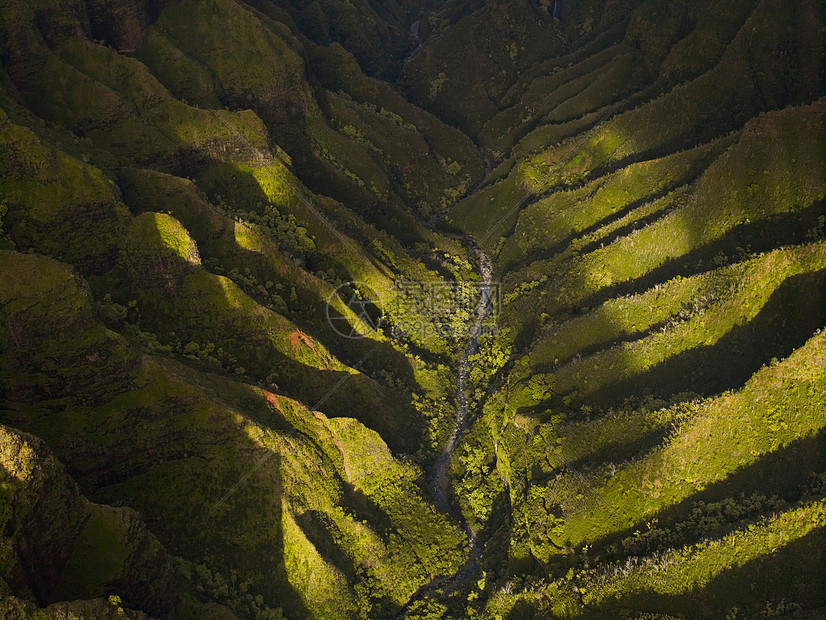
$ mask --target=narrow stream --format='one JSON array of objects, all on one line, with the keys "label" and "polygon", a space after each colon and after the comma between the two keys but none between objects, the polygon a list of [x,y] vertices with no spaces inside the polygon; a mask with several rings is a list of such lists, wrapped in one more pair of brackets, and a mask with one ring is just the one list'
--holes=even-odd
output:
[{"label": "narrow stream", "polygon": [[477,143],[474,143],[485,165],[485,173],[482,179],[472,188],[468,194],[468,196],[474,195],[486,182],[490,176],[493,170],[492,164],[486,152],[482,146]]},{"label": "narrow stream", "polygon": [[[472,241],[479,261],[482,284],[480,297],[476,308],[473,328],[459,362],[456,393],[457,409],[454,427],[435,463],[428,480],[436,507],[454,522],[459,523],[468,540],[468,559],[455,573],[437,577],[418,589],[394,618],[400,620],[414,603],[432,596],[438,590],[449,592],[457,590],[466,585],[479,567],[485,546],[478,535],[451,506],[449,501],[450,479],[449,470],[453,454],[469,424],[469,412],[467,392],[467,385],[471,370],[470,359],[476,352],[484,321],[492,310],[490,291],[493,270],[490,258],[468,235],[462,235],[461,239]],[[475,144],[485,165],[485,174],[477,184],[469,190],[465,198],[472,196],[482,187],[492,173],[492,167],[489,157],[481,145]],[[415,21],[410,30],[419,42],[419,47],[405,58],[405,65],[422,46],[418,33],[419,24]],[[432,215],[427,224],[434,228],[439,220],[448,214],[444,212]]]},{"label": "narrow stream", "polygon": [[[457,382],[457,410],[455,426],[435,464],[429,480],[434,499],[439,509],[455,520],[461,520],[451,508],[447,499],[450,481],[449,476],[449,466],[452,455],[461,437],[468,425],[468,405],[466,388],[471,369],[469,359],[476,351],[484,320],[491,311],[490,289],[492,274],[492,264],[485,251],[474,242],[470,236],[463,237],[474,243],[476,253],[480,264],[480,273],[482,280],[481,295],[476,308],[474,326],[459,364]],[[479,152],[485,163],[486,169],[485,175],[479,183],[469,191],[466,197],[472,196],[484,184],[491,172],[491,164],[487,155],[482,147],[477,145]],[[469,528],[465,528],[473,547],[476,536]]]},{"label": "narrow stream", "polygon": [[489,293],[492,271],[491,261],[481,248],[476,247],[476,252],[480,262],[480,269],[483,283],[481,291],[481,295],[476,311],[474,326],[459,364],[457,384],[457,412],[455,426],[442,451],[436,463],[429,479],[435,501],[439,508],[454,519],[459,519],[451,508],[447,499],[450,480],[448,471],[451,457],[461,437],[468,425],[468,404],[466,390],[466,385],[471,370],[469,359],[477,350],[478,338],[482,329],[483,322],[490,312],[490,302]]},{"label": "narrow stream", "polygon": [[469,552],[467,561],[453,574],[439,577],[424,585],[415,593],[395,618],[403,618],[406,611],[414,602],[427,598],[438,590],[450,592],[457,590],[464,586],[478,569],[484,547],[477,533],[464,522],[461,515],[456,513],[451,506],[448,498],[450,486],[449,468],[452,456],[462,435],[467,429],[469,422],[468,400],[466,390],[471,369],[470,358],[476,352],[484,321],[491,311],[490,289],[492,274],[492,264],[486,253],[481,248],[476,247],[482,280],[481,295],[476,308],[474,326],[459,364],[456,395],[457,405],[456,421],[453,430],[440,454],[428,479],[436,506],[453,521],[458,522],[468,539]]}]

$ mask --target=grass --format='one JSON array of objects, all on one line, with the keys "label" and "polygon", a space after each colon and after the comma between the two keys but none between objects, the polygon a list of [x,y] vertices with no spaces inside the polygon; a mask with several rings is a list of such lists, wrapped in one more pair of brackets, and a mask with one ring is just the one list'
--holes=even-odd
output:
[{"label": "grass", "polygon": [[756,8],[757,2],[738,2],[733,0],[701,7],[692,17],[696,24],[690,32],[668,49],[666,54],[659,54],[663,59],[659,69],[659,75],[673,84],[692,79],[713,68],[750,14]]},{"label": "grass", "polygon": [[[391,119],[402,128],[416,131],[426,143],[429,152],[422,153],[421,145],[416,138],[415,146],[419,147],[416,160],[422,162],[424,154],[458,162],[464,173],[469,174],[475,183],[481,176],[483,169],[474,145],[464,133],[439,121],[436,117],[410,103],[387,83],[363,75],[359,70],[354,58],[344,50],[336,46],[310,48],[312,68],[330,93],[336,93],[336,98],[342,97],[358,106],[358,113],[368,119],[375,119],[385,125],[387,119]],[[407,165],[408,159],[398,159],[399,164]],[[385,141],[384,137],[378,135],[378,140]],[[369,125],[365,127],[362,122],[363,129],[372,129]],[[398,130],[391,129],[395,135]],[[427,183],[435,185],[434,180]],[[396,149],[401,145],[393,145]]]},{"label": "grass", "polygon": [[[62,321],[70,322],[78,320],[79,314],[81,323],[89,320],[89,295],[81,281],[76,278],[68,268],[57,261],[43,256],[30,257],[23,254],[9,251],[1,251],[0,258],[4,266],[5,277],[1,300],[9,316],[22,315],[32,309],[32,301],[43,308],[42,314],[33,312],[35,320],[43,320],[49,313],[56,323]],[[31,334],[32,341],[37,342],[36,332]],[[36,289],[32,287],[31,282],[38,282]],[[51,306],[51,311],[46,311],[46,306]]]},{"label": "grass", "polygon": [[[415,126],[389,110],[367,103],[358,104],[349,97],[331,94],[328,98],[331,116],[339,130],[360,143],[380,165],[399,163],[400,170],[396,175],[409,203],[420,205],[424,215],[443,210],[442,197],[446,190],[453,189],[459,195],[465,194],[471,177],[469,173],[463,173],[463,166],[457,162],[454,167],[439,165],[446,160],[441,155],[431,153],[427,140],[428,136],[419,132]],[[352,161],[354,157],[348,156],[346,161]]]},{"label": "grass", "polygon": [[[542,151],[531,158],[528,154],[507,180],[459,205],[453,213],[460,226],[481,238],[529,189],[539,194],[587,181],[597,172],[604,174],[629,163],[649,159],[708,142],[740,128],[751,118],[766,109],[777,109],[784,105],[812,101],[817,95],[786,84],[795,64],[804,57],[795,54],[772,56],[767,49],[796,48],[802,55],[815,38],[806,29],[795,36],[795,12],[774,13],[779,7],[762,2],[744,24],[714,68],[691,81],[680,85],[653,100],[621,114],[604,124],[582,144],[577,145],[582,136],[574,135],[552,147],[554,143],[565,136],[557,131],[564,126],[546,125],[537,130],[549,137],[544,143],[539,135],[533,137],[531,143]],[[494,236],[485,242],[487,248],[494,249],[500,235],[507,234],[514,220],[507,220]],[[751,79],[748,67],[756,64],[763,67],[762,77]],[[588,114],[575,122],[572,134],[578,134],[585,128]],[[577,152],[560,167],[555,166],[573,146]],[[819,79],[811,75],[797,84],[815,84]],[[780,32],[776,25],[786,23],[791,29]],[[590,116],[592,123],[600,119],[602,112]],[[736,100],[726,94],[737,91]]]},{"label": "grass", "polygon": [[125,248],[127,256],[128,268],[134,271],[136,276],[151,273],[155,263],[163,264],[164,277],[170,272],[175,270],[176,263],[180,263],[190,268],[200,266],[200,256],[196,244],[187,231],[177,219],[166,214],[147,212],[135,218],[130,226],[129,239]]},{"label": "grass", "polygon": [[[578,189],[556,193],[535,202],[521,211],[516,227],[500,254],[499,260],[505,264],[540,251],[547,251],[600,225],[604,226],[615,221],[619,227],[635,221],[629,209],[650,203],[691,182],[706,169],[731,140],[723,140],[716,143],[657,159],[634,164],[595,180]],[[594,240],[600,240],[599,232],[593,232]],[[674,202],[672,197],[663,206]]]},{"label": "grass", "polygon": [[[793,69],[806,53],[814,53],[812,32],[798,26],[794,12],[763,2],[750,15],[715,67],[692,81],[678,86],[656,99],[618,116],[587,142],[578,155],[551,177],[546,187],[578,180],[587,172],[633,159],[639,159],[640,155],[684,148],[705,142],[738,128],[750,118],[764,110],[808,102],[816,97],[816,91],[806,92],[818,79],[813,75],[795,82],[795,87],[789,82]],[[542,155],[545,161],[552,164],[571,147],[564,143]],[[772,54],[769,50],[785,47],[797,49],[796,54]],[[764,70],[753,77],[748,67],[756,65]],[[735,89],[738,94],[735,99],[728,97]],[[785,24],[787,28],[779,31],[778,24]],[[531,184],[529,171],[524,180]],[[656,126],[663,130],[651,131]]]},{"label": "grass", "polygon": [[515,146],[518,138],[526,134],[529,128],[539,123],[544,126],[548,123],[540,122],[561,103],[581,92],[599,76],[621,50],[612,46],[587,57],[585,60],[568,67],[555,65],[549,74],[534,77],[530,82],[513,86],[505,99],[510,105],[487,122],[480,135],[480,141],[492,150],[505,153]]},{"label": "grass", "polygon": [[135,52],[135,57],[148,67],[152,67],[154,75],[178,98],[201,108],[222,108],[214,79],[206,67],[176,47],[173,41],[157,28],[151,27],[147,31],[146,40],[140,49]]},{"label": "grass", "polygon": [[[598,587],[582,600],[587,605],[605,606],[609,601],[615,605],[636,591],[646,591],[651,594],[670,595],[686,594],[707,585],[722,573],[746,566],[750,562],[777,551],[778,547],[793,546],[795,542],[822,529],[826,515],[824,504],[820,501],[808,503],[798,508],[785,511],[764,523],[736,531],[722,539],[709,541],[692,548],[676,550],[657,559],[651,559],[637,567],[628,576],[617,579],[603,587]],[[735,595],[734,599],[745,599]],[[790,595],[794,589],[789,588]]]},{"label": "grass", "polygon": [[[654,222],[582,257],[572,259],[543,302],[548,312],[569,308],[601,289],[642,276],[646,273],[694,250],[711,243],[737,227],[786,212],[802,211],[823,197],[823,188],[820,181],[818,148],[816,144],[819,124],[820,103],[801,108],[793,108],[762,116],[750,123],[748,129],[732,147],[705,170],[692,188],[692,194],[686,204],[673,210]],[[796,134],[800,127],[808,128],[803,134]]]},{"label": "grass", "polygon": [[129,555],[128,534],[117,510],[104,506],[99,506],[92,504],[90,508],[89,518],[61,575],[61,580],[54,594],[54,600],[65,600],[69,597],[83,599],[96,598],[106,593],[106,585],[117,580],[124,570]]},{"label": "grass", "polygon": [[0,111],[0,133],[4,154],[0,166],[3,178],[0,182],[0,191],[8,211],[4,217],[4,228],[20,250],[38,249],[43,253],[75,264],[85,271],[101,271],[110,266],[118,238],[123,232],[129,214],[117,197],[117,189],[98,169],[41,141],[33,131],[12,122],[4,112]]},{"label": "grass", "polygon": [[[173,144],[209,152],[217,142],[236,142],[225,125],[208,111],[194,108],[174,98],[143,64],[133,59],[119,55],[105,47],[74,39],[62,49],[61,58],[80,71],[106,86],[119,96],[126,105],[144,121],[152,124]],[[260,120],[248,110],[239,112],[224,112],[225,116],[233,127],[249,142],[260,148],[266,147],[265,130]],[[127,137],[121,134],[120,139]]]},{"label": "grass", "polygon": [[[237,107],[251,107],[266,121],[271,139],[291,152],[302,178],[313,190],[346,201],[367,219],[376,220],[376,212],[383,214],[376,223],[401,235],[411,235],[410,226],[421,226],[409,213],[411,205],[428,215],[463,194],[472,179],[481,176],[481,165],[470,140],[405,101],[387,85],[362,75],[354,58],[338,45],[329,50],[298,39],[281,25],[249,8],[218,0],[204,7],[204,14],[212,12],[234,22],[233,36],[228,39],[208,20],[184,25],[174,16],[193,9],[190,3],[165,11],[138,54],[179,97],[190,90],[190,73],[177,73],[192,64],[210,70],[214,88],[198,83],[198,101],[212,100],[214,92],[220,92],[224,102]],[[307,54],[322,81],[338,92],[311,90],[302,62]],[[250,77],[245,72],[262,58],[270,58],[271,75]],[[456,161],[464,171],[461,175],[448,172],[438,162]],[[353,96],[359,105],[347,103]],[[339,77],[338,72],[354,75]],[[226,53],[214,54],[218,48]]]},{"label": "grass", "polygon": [[[359,320],[334,288],[351,279],[381,291],[399,280],[471,279],[467,247],[427,229],[423,220],[444,209],[494,255],[505,292],[497,340],[483,342],[467,381],[472,423],[451,464],[455,504],[484,539],[486,551],[468,588],[413,607],[416,617],[615,617],[625,608],[695,617],[796,613],[818,606],[823,517],[822,491],[805,480],[822,474],[824,340],[816,300],[826,261],[817,211],[822,200],[822,103],[815,82],[821,33],[812,3],[797,1],[635,3],[568,2],[560,22],[548,17],[541,3],[443,3],[421,23],[427,44],[404,70],[402,85],[415,100],[477,136],[499,168],[479,193],[452,206],[482,175],[481,159],[469,137],[407,101],[390,83],[364,76],[358,63],[378,73],[405,38],[413,8],[322,1],[304,9],[230,0],[186,0],[165,8],[133,56],[84,39],[77,16],[43,1],[12,7],[0,26],[7,49],[0,119],[0,212],[5,245],[28,253],[0,252],[2,421],[41,435],[91,500],[136,507],[173,555],[192,618],[233,613],[241,617],[394,617],[417,589],[466,561],[465,535],[428,501],[423,474],[454,424],[456,345],[444,339],[390,339],[371,329],[363,342],[342,342],[326,321],[327,301],[352,326]],[[139,583],[141,606],[148,611],[170,574],[156,544],[143,545],[132,512],[97,505],[62,580],[79,597]],[[428,318],[424,305],[397,310],[392,294],[383,302],[389,323]],[[373,30],[371,20],[385,9],[401,31]],[[325,15],[335,13],[344,30],[324,33]],[[586,134],[615,105],[615,116]],[[531,190],[531,201],[508,213]]]},{"label": "grass", "polygon": [[[509,552],[512,562],[533,556],[553,570],[550,578],[516,579],[490,596],[487,617],[504,617],[511,609],[522,608],[569,617],[611,617],[621,608],[720,618],[736,607],[748,617],[767,609],[793,611],[822,605],[822,593],[810,588],[821,563],[823,509],[817,489],[793,489],[820,467],[817,444],[823,425],[823,373],[821,367],[826,341],[820,332],[788,358],[759,370],[742,390],[667,408],[662,401],[630,412],[598,417],[588,422],[543,425],[518,415],[512,418],[511,430],[500,435],[500,453],[512,455],[509,475],[515,510]],[[749,469],[767,460],[766,483],[794,500],[802,493],[803,500],[790,506],[775,498],[730,498],[731,490],[757,483],[760,474]],[[812,455],[784,459],[782,455],[802,438],[815,442]],[[791,557],[805,558],[807,569],[788,571]],[[702,499],[726,498],[715,513]],[[520,478],[523,469],[532,479],[526,488]],[[748,588],[754,583],[762,583],[760,595]],[[685,505],[693,501],[694,511],[689,518]],[[635,446],[633,442],[648,436],[652,439]],[[646,545],[655,545],[644,558]]]},{"label": "grass", "polygon": [[[522,72],[544,60],[561,52],[568,41],[577,38],[571,31],[576,28],[576,21],[566,21],[561,27],[541,7],[527,3],[517,3],[506,13],[497,5],[454,18],[449,15],[453,7],[446,6],[440,19],[453,20],[450,37],[433,37],[425,48],[403,69],[402,86],[412,99],[424,107],[437,111],[441,118],[464,129],[471,135],[479,135],[485,122],[497,113],[499,103]],[[603,10],[597,3],[587,2],[571,10],[579,13],[580,24],[586,20],[595,24]],[[595,35],[585,32],[585,39]]]},{"label": "grass", "polygon": [[[811,501],[799,505],[733,531],[725,536],[694,545],[601,568],[570,571],[566,577],[552,582],[528,584],[519,592],[508,586],[493,594],[483,617],[495,618],[520,609],[567,618],[610,618],[631,608],[642,618],[663,618],[684,617],[711,618],[766,617],[817,613],[816,608],[823,602],[821,593],[810,590],[798,573],[790,573],[784,561],[800,561],[805,566],[801,572],[814,575],[821,574],[824,510],[823,501]],[[769,581],[757,593],[752,586],[768,577]]]},{"label": "grass", "polygon": [[326,618],[337,619],[350,618],[355,610],[355,603],[347,586],[347,580],[341,572],[325,560],[304,534],[288,510],[283,510],[283,521],[285,553],[284,558],[287,576],[292,586],[304,594],[305,602],[309,608]]},{"label": "grass", "polygon": [[[138,361],[109,353],[93,359],[87,370],[106,379],[89,384],[61,374],[83,391],[53,407],[43,402],[25,425],[47,438],[61,458],[69,460],[83,486],[99,501],[126,501],[148,515],[158,515],[153,527],[172,550],[228,576],[230,567],[271,605],[283,605],[288,613],[301,614],[302,605],[328,617],[345,609],[353,587],[362,592],[361,610],[394,608],[437,571],[447,571],[461,560],[462,535],[425,501],[416,485],[421,471],[395,459],[380,436],[352,420],[328,420],[288,398],[191,369],[171,359],[138,355]],[[32,302],[44,298],[53,322],[64,314],[63,325],[71,325],[77,313],[90,317],[90,298],[66,268],[50,259],[4,252],[6,280],[19,285],[2,287],[7,311],[35,316]],[[84,545],[67,577],[77,587],[110,579],[123,557],[112,553],[86,571],[100,550],[114,544],[116,530],[108,518],[91,523]],[[59,346],[29,341],[29,351],[48,347],[47,357],[57,364],[69,364],[65,356],[103,354],[107,339],[128,347],[121,337],[88,325],[74,328],[83,338]],[[260,459],[263,449],[277,454],[216,513],[203,527],[204,507],[212,505]],[[83,437],[93,452],[74,456],[68,446],[69,437]],[[56,305],[55,286],[74,285],[67,295],[68,306]],[[328,535],[311,525],[309,513],[322,515]],[[28,405],[17,403],[14,423],[24,423]],[[248,303],[242,293],[227,291],[227,302]],[[138,425],[127,440],[120,429],[133,422]],[[212,600],[229,601],[219,593],[208,592]],[[292,587],[301,593],[295,597],[284,595]],[[372,446],[370,454],[362,450],[363,444]]]},{"label": "grass", "polygon": [[[340,451],[347,480],[386,515],[386,519],[398,529],[398,547],[394,556],[381,551],[382,558],[393,575],[392,580],[398,584],[396,602],[401,604],[414,593],[416,585],[436,575],[449,574],[457,569],[464,559],[464,535],[430,504],[424,502],[416,483],[422,473],[414,467],[395,461],[380,436],[354,421],[341,418],[327,421],[335,445]],[[367,549],[363,549],[359,562],[368,562]]]},{"label": "grass", "polygon": [[[578,352],[625,335],[637,334],[637,339],[602,350],[579,361],[565,365],[554,372],[554,392],[564,395],[576,392],[579,396],[597,391],[612,383],[641,374],[660,363],[691,348],[713,345],[737,326],[752,321],[785,280],[799,274],[816,272],[826,268],[826,258],[822,244],[793,251],[779,251],[721,271],[697,276],[686,281],[677,280],[629,300],[613,300],[594,313],[565,326],[546,343],[545,351],[530,360],[536,365],[555,363]],[[662,329],[652,334],[650,328],[661,325]],[[601,332],[607,320],[612,325]],[[574,340],[566,342],[565,334]]]},{"label": "grass", "polygon": [[[304,76],[302,60],[289,32],[283,25],[257,18],[253,9],[245,5],[217,0],[211,0],[205,3],[187,1],[163,11],[154,27],[192,59],[208,69],[225,96],[229,101],[251,105],[268,120],[282,123],[310,104],[311,94]],[[224,23],[232,26],[219,29],[212,27],[212,23]],[[186,78],[179,74],[174,77],[179,82]],[[213,54],[214,49],[224,50],[223,54]],[[162,49],[155,53],[163,59]],[[155,71],[155,65],[149,67]]]},{"label": "grass", "polygon": [[[741,3],[721,20],[700,6],[662,7],[649,3],[636,13],[619,49],[637,39],[648,74],[631,87],[616,116],[589,135],[587,131],[606,111],[608,88],[583,91],[588,73],[606,70],[602,57],[594,55],[581,64],[540,66],[510,92],[512,107],[486,124],[485,140],[513,140],[507,129],[533,130],[508,154],[492,182],[451,210],[451,221],[477,238],[495,258],[504,290],[498,342],[510,347],[508,371],[486,388],[487,402],[466,439],[453,474],[460,504],[468,515],[495,509],[495,497],[480,498],[502,476],[511,518],[492,537],[482,569],[495,576],[479,595],[488,605],[468,603],[482,618],[614,617],[628,609],[690,617],[737,617],[798,612],[823,604],[816,570],[822,522],[791,534],[789,524],[823,509],[799,503],[807,476],[817,474],[823,421],[819,292],[824,261],[816,219],[823,196],[821,153],[822,102],[800,82],[790,88],[784,81],[816,38],[806,29],[762,36],[782,21],[787,27],[803,18],[764,3]],[[740,511],[739,493],[782,493],[713,528],[714,516],[687,517],[693,506],[730,497]],[[811,559],[812,570],[786,571],[796,553]],[[635,556],[646,555],[651,571],[635,573]],[[543,118],[531,118],[518,101],[531,103]],[[750,74],[746,66],[774,67],[772,74]],[[584,140],[562,167],[555,165],[579,140]],[[771,516],[792,502],[789,520]],[[743,562],[726,555],[731,547],[741,549]],[[767,584],[759,596],[747,588],[754,583]],[[518,209],[511,209],[530,191],[536,194]],[[729,102],[730,87],[747,99]]]},{"label": "grass", "polygon": [[[561,59],[533,67],[529,75],[511,89],[507,97],[508,107],[487,122],[479,138],[492,150],[507,154],[519,139],[531,132],[531,137],[521,141],[515,151],[521,155],[546,148],[576,133],[573,122],[567,130],[561,129],[570,121],[582,122],[597,110],[618,102],[624,107],[645,101],[645,97],[656,96],[679,83],[695,78],[714,67],[756,4],[730,1],[700,8],[687,3],[677,4],[667,11],[657,10],[653,5],[642,7],[634,14],[620,41],[604,49],[591,49],[589,54],[573,53],[574,60],[567,65]],[[649,26],[654,20],[659,24],[655,29]]]},{"label": "grass", "polygon": [[[131,169],[120,173],[126,201],[133,209],[172,213],[191,232],[208,271],[229,277],[258,303],[272,310],[290,315],[303,332],[311,334],[345,361],[352,359],[353,364],[364,356],[363,346],[379,336],[360,322],[357,316],[335,293],[334,285],[307,271],[286,254],[292,246],[286,246],[281,237],[274,237],[268,228],[253,224],[243,224],[209,202],[192,181],[151,171]],[[344,341],[333,331],[326,318],[328,302],[341,319],[365,336],[365,341]],[[277,193],[279,177],[262,175],[261,182],[268,194],[279,200],[280,205],[289,205],[290,196]],[[294,302],[290,293],[296,291]],[[315,253],[322,249],[315,245]],[[385,364],[394,365],[385,359]]]},{"label": "grass", "polygon": [[[704,402],[690,422],[686,423],[670,441],[648,455],[619,469],[614,476],[596,487],[601,500],[587,514],[570,512],[559,538],[574,545],[595,541],[613,531],[620,531],[641,523],[669,505],[680,501],[767,455],[787,445],[796,438],[811,436],[821,429],[824,421],[820,412],[824,410],[821,395],[824,376],[818,369],[826,341],[820,333],[781,363],[759,370],[743,389]],[[571,505],[564,511],[575,509]]]},{"label": "grass", "polygon": [[[193,149],[208,153],[211,144],[216,138],[227,140],[226,128],[203,111],[198,111],[173,99],[140,62],[119,55],[105,47],[87,42],[76,41],[65,48],[64,57],[51,56],[47,65],[30,88],[30,97],[37,102],[37,111],[44,118],[62,123],[87,137],[127,162],[138,162],[171,168],[180,149]],[[70,99],[59,96],[50,87],[54,82],[77,85],[82,97]],[[257,142],[255,120],[248,115],[236,115],[235,124]]]},{"label": "grass", "polygon": [[336,360],[321,343],[315,341],[287,319],[259,305],[228,278],[201,271],[186,276],[182,281],[177,296],[172,303],[164,299],[163,288],[167,279],[146,292],[136,291],[139,308],[143,310],[147,327],[156,333],[165,335],[172,331],[181,339],[196,338],[199,333],[210,333],[210,341],[232,353],[247,367],[256,368],[255,360],[271,359],[273,366],[276,360],[290,359],[309,368],[327,371],[345,371],[346,367]]}]

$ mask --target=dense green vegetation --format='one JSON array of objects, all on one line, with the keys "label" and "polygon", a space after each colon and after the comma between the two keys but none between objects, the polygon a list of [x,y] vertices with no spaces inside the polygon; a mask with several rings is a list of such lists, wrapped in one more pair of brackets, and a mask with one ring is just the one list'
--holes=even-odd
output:
[{"label": "dense green vegetation", "polygon": [[[824,197],[823,5],[813,0],[570,0],[556,18],[549,0],[157,0],[5,0],[0,11],[0,616],[11,618],[420,618],[817,618],[826,610],[826,335],[826,219]],[[495,328],[468,342],[476,306],[439,303],[449,291],[472,300],[484,278],[477,247],[493,261]],[[449,510],[439,495],[436,462],[446,462]],[[457,436],[457,410],[469,415]]]}]

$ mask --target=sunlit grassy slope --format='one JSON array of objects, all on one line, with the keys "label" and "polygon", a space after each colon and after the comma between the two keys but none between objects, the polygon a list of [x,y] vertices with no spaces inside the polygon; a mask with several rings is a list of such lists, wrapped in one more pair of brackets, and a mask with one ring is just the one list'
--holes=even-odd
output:
[{"label": "sunlit grassy slope", "polygon": [[[59,8],[55,3],[7,2],[2,15],[3,77],[0,86],[0,296],[1,421],[41,437],[90,501],[103,502],[75,523],[58,511],[43,533],[14,529],[24,513],[13,493],[2,509],[18,515],[3,540],[28,551],[2,555],[2,594],[17,597],[8,609],[28,614],[55,601],[120,596],[125,607],[168,618],[374,618],[396,613],[419,587],[465,561],[466,536],[435,509],[424,491],[423,474],[452,426],[454,343],[415,335],[396,343],[346,304],[360,294],[396,321],[391,292],[395,279],[444,281],[470,272],[462,245],[425,228],[419,217],[447,208],[481,176],[483,165],[470,139],[404,100],[384,82],[365,76],[348,49],[364,62],[369,48],[338,30],[332,48],[316,46],[295,23],[301,9],[222,0],[145,9],[116,1]],[[153,547],[123,547],[139,526],[122,505],[136,509],[151,529]],[[405,30],[382,34],[388,58],[409,46]],[[118,603],[90,601],[88,614],[118,614]],[[171,582],[163,592],[152,586],[159,570]],[[357,20],[374,20],[377,14],[365,2]],[[33,586],[40,556],[52,558]],[[407,27],[407,14],[390,8],[397,23]],[[385,58],[370,73],[393,69]],[[157,546],[160,560],[144,557]]]},{"label": "sunlit grassy slope", "polygon": [[[582,49],[552,57],[510,82],[509,92],[476,135],[501,164],[483,188],[451,210],[450,221],[476,237],[493,258],[503,290],[498,339],[482,350],[475,388],[478,416],[452,469],[461,509],[489,538],[483,578],[470,589],[470,607],[483,618],[594,617],[819,617],[826,602],[823,586],[823,335],[826,307],[824,248],[823,101],[820,97],[820,7],[814,2],[642,3],[616,27],[599,23]],[[489,19],[482,10],[465,19]]]},{"label": "sunlit grassy slope", "polygon": [[[200,596],[248,614],[243,590],[225,589],[231,574],[264,597],[258,607],[281,607],[293,615],[346,616],[359,610],[399,606],[418,585],[435,573],[448,571],[462,559],[462,535],[425,501],[416,487],[417,467],[397,461],[381,438],[350,418],[344,427],[288,398],[262,389],[195,370],[176,360],[141,353],[138,343],[110,331],[95,320],[89,288],[65,266],[50,259],[5,251],[3,255],[3,303],[12,328],[2,335],[13,347],[4,358],[5,419],[45,437],[91,498],[132,505],[146,515],[155,515],[153,527],[176,556],[178,569]],[[50,597],[85,597],[109,583],[104,568],[76,583],[70,546],[64,581]],[[248,473],[247,483],[221,502],[225,491]],[[198,360],[198,350],[184,348],[183,359]],[[365,459],[360,447],[369,443],[376,457]],[[129,605],[143,607],[148,603],[133,594]],[[434,557],[434,540],[441,540],[439,557]],[[109,548],[96,551],[103,562]],[[81,539],[73,553],[85,548]]]},{"label": "sunlit grassy slope", "polygon": [[[570,0],[555,19],[549,1],[183,0],[177,2],[8,0],[0,8],[0,613],[17,617],[332,619],[428,618],[815,618],[824,614],[825,249],[823,203],[822,7],[813,0]],[[456,588],[426,587],[468,562],[467,530],[434,507],[426,475],[454,427],[457,363],[467,343],[413,333],[391,338],[392,326],[430,320],[427,306],[394,304],[396,280],[477,281],[470,244],[466,232],[490,255],[501,290],[496,333],[481,338],[466,380],[471,423],[451,459],[452,504],[480,540],[481,560],[468,563]]]}]

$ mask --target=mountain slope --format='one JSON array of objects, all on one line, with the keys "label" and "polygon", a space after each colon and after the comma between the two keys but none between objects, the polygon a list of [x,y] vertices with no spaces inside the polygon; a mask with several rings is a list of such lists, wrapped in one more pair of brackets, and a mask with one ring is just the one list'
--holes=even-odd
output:
[{"label": "mountain slope", "polygon": [[[198,109],[174,97],[143,63],[89,38],[103,35],[123,52],[143,48],[167,10],[200,10],[185,5],[137,14],[134,31],[125,21],[109,32],[97,23],[102,6],[77,4],[62,12],[20,3],[4,5],[5,65],[2,126],[3,266],[3,421],[43,436],[88,497],[98,501],[137,508],[172,555],[175,577],[183,583],[183,598],[167,597],[161,606],[130,598],[129,603],[151,613],[202,617],[202,613],[265,617],[368,617],[398,609],[420,584],[462,562],[464,536],[431,506],[419,487],[422,469],[450,428],[450,376],[443,365],[453,354],[450,341],[419,341],[430,361],[407,353],[355,314],[335,288],[350,280],[363,280],[374,289],[392,288],[393,277],[443,277],[452,273],[438,258],[426,266],[393,238],[336,200],[312,194],[293,173],[294,159],[269,138],[274,132],[300,157],[308,152],[290,141],[298,124],[273,115],[287,99],[300,102],[325,132],[330,130],[307,78],[309,67],[289,26],[232,1],[214,7],[261,34],[251,52],[282,53],[294,61],[271,80],[248,84],[252,104],[266,112],[267,125],[254,112]],[[203,32],[185,53],[233,76],[249,58],[202,57]],[[59,571],[64,581],[56,596],[69,599],[98,595],[67,574],[84,571],[80,565]],[[389,102],[422,119],[432,134],[451,131],[397,97]],[[480,166],[468,139],[465,147],[443,138],[446,153]],[[462,251],[455,242],[426,231],[418,222],[420,243]],[[374,461],[361,462],[354,456],[364,441],[379,451]],[[367,336],[359,341],[341,338],[342,324]],[[367,116],[402,120],[374,104]],[[111,581],[104,593],[126,597],[123,587]],[[401,168],[404,151],[380,165]],[[434,157],[421,137],[417,157]],[[347,419],[343,427],[316,409]],[[351,418],[367,420],[385,440]],[[340,320],[336,329],[326,318],[332,309]],[[335,139],[346,147],[354,141],[344,133]],[[216,34],[222,31],[216,22],[203,23]],[[341,185],[364,186],[354,176]],[[439,192],[447,173],[437,171]],[[13,594],[31,599],[25,587]],[[366,171],[378,165],[368,156]]]},{"label": "mountain slope", "polygon": [[[0,449],[3,463],[2,613],[10,617],[357,618],[819,617],[826,606],[823,577],[826,266],[823,159],[822,7],[812,0],[588,1],[182,0],[4,0],[0,8]],[[456,328],[473,325],[490,258],[492,314],[478,336]]]},{"label": "mountain slope", "polygon": [[[530,120],[503,105],[479,134],[503,162],[483,188],[450,211],[450,222],[473,235],[491,255],[503,287],[498,336],[480,356],[476,387],[477,419],[452,469],[463,513],[489,536],[484,580],[470,590],[485,617],[648,617],[644,613],[696,617],[756,617],[775,612],[809,617],[823,607],[821,506],[823,380],[819,371],[824,310],[822,126],[819,7],[813,2],[739,3],[735,12],[716,5],[644,2],[627,19],[623,36],[604,41],[603,49],[533,66],[533,74],[512,86],[512,105],[533,107]],[[799,552],[807,563],[787,573],[782,557]],[[689,65],[687,50],[703,45],[706,53]]]}]

